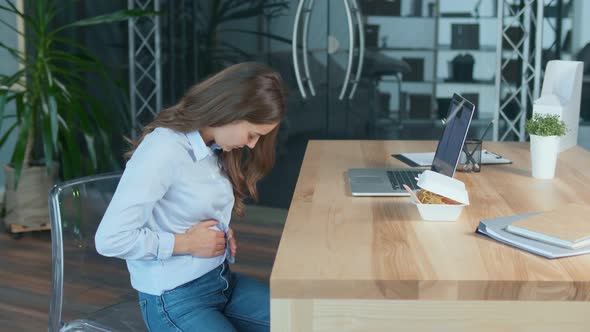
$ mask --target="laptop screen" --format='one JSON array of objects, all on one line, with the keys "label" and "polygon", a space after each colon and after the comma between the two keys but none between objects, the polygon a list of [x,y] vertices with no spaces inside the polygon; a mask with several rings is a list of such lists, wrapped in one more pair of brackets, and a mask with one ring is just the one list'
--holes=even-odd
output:
[{"label": "laptop screen", "polygon": [[441,137],[439,141],[432,165],[431,170],[453,178],[458,161],[470,124],[474,111],[474,105],[459,95],[454,93],[447,116],[446,123]]}]

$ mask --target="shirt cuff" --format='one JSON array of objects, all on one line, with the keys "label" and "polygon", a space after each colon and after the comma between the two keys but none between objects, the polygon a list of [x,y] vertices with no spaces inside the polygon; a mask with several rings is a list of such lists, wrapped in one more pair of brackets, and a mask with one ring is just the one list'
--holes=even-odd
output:
[{"label": "shirt cuff", "polygon": [[172,256],[174,245],[174,243],[175,239],[173,234],[172,233],[168,233],[160,232],[162,233],[157,233],[159,241],[157,257],[160,260],[166,259]]}]

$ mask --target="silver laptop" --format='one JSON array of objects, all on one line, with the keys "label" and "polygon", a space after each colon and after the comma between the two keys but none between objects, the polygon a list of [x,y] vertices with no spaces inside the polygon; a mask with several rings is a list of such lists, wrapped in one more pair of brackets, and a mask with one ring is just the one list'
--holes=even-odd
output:
[{"label": "silver laptop", "polygon": [[[445,126],[437,147],[432,165],[431,170],[448,176],[453,177],[475,108],[473,104],[458,94],[454,94],[450,104]],[[352,196],[410,196],[402,185],[406,184],[413,189],[417,189],[416,178],[424,169],[404,168],[357,168],[347,170]]]}]

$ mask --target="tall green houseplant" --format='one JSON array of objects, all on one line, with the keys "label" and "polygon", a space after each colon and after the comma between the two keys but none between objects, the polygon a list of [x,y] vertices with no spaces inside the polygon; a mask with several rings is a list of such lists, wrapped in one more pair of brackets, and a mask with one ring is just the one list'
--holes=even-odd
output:
[{"label": "tall green houseplant", "polygon": [[[114,103],[107,105],[100,102],[111,98],[97,98],[85,88],[89,85],[95,91],[114,82],[105,66],[84,47],[67,35],[81,27],[123,21],[131,17],[156,14],[152,12],[121,10],[65,24],[56,23],[64,10],[79,3],[75,1],[49,0],[23,0],[25,8],[16,7],[13,0],[0,0],[0,11],[7,17],[16,17],[22,24],[24,30],[0,18],[2,29],[9,29],[24,40],[24,47],[15,48],[0,42],[0,47],[8,52],[19,65],[12,74],[0,74],[0,127],[3,133],[0,139],[0,147],[6,145],[10,136],[17,137],[10,165],[4,165],[7,183],[4,202],[5,222],[8,230],[16,237],[26,231],[48,229],[48,207],[47,192],[54,182],[59,170],[65,180],[118,167],[110,138],[122,132],[120,124],[125,122],[124,113],[117,113],[110,110]],[[6,114],[7,103],[15,104],[16,114]],[[15,120],[8,124],[4,120],[11,117]]]},{"label": "tall green houseplant", "polygon": [[[5,0],[0,6],[0,10],[16,16],[23,22],[24,32],[7,22],[0,20],[0,24],[23,37],[26,43],[25,50],[16,49],[0,42],[0,47],[6,50],[21,65],[14,73],[0,76],[0,126],[5,134],[0,139],[0,147],[5,145],[9,136],[16,131],[17,139],[11,162],[14,169],[14,185],[18,185],[22,170],[32,162],[43,163],[50,174],[58,161],[65,180],[100,170],[112,168],[116,163],[111,146],[112,123],[121,122],[121,119],[109,119],[106,105],[85,90],[85,78],[88,73],[97,74],[105,80],[110,81],[108,70],[82,45],[66,36],[67,32],[80,27],[122,21],[131,17],[155,14],[150,12],[135,10],[122,10],[81,20],[57,27],[54,20],[64,6],[72,6],[72,2],[44,0],[26,2],[24,10],[20,10],[9,0]],[[11,116],[5,113],[7,103],[13,101],[16,107],[15,123],[6,128],[3,120]]]}]

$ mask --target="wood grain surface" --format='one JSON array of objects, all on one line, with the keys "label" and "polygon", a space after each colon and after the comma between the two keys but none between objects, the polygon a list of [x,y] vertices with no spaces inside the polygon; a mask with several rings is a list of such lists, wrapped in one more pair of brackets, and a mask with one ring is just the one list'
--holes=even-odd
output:
[{"label": "wood grain surface", "polygon": [[576,146],[559,155],[555,180],[538,180],[531,177],[529,148],[527,143],[506,143],[484,142],[484,148],[512,160],[512,165],[484,165],[480,173],[457,173],[455,177],[465,183],[471,203],[455,222],[422,222],[415,206],[405,197],[352,197],[345,170],[360,167],[408,167],[390,155],[394,153],[435,151],[436,141],[310,141],[308,146],[271,275],[271,294],[273,299],[361,299],[499,301],[509,300],[530,301],[590,301],[590,255],[550,260],[499,243],[474,233],[480,220],[530,212],[550,210],[567,203],[590,203],[590,153]]}]

